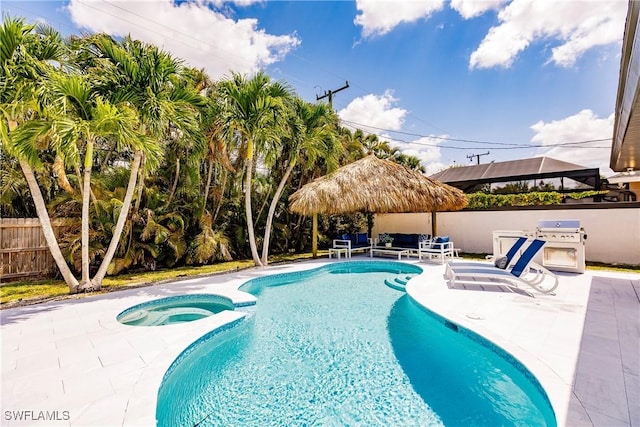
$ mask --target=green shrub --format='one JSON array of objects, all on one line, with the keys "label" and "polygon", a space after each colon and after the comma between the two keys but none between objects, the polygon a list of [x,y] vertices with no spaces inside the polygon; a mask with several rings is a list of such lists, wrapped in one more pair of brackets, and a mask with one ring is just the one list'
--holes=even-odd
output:
[{"label": "green shrub", "polygon": [[566,194],[562,194],[557,192],[535,192],[511,194],[470,193],[466,195],[469,201],[467,209],[475,209],[479,210],[507,206],[533,206],[558,205],[562,203],[563,198],[579,199],[606,194],[608,191],[597,191],[592,190],[588,191],[576,192]]}]

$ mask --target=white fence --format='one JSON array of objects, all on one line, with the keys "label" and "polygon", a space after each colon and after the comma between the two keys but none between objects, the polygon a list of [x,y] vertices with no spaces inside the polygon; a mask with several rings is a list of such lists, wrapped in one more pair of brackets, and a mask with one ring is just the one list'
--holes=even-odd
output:
[{"label": "white fence", "polygon": [[[619,208],[606,205],[595,207],[586,207],[559,209],[529,209],[478,211],[437,212],[436,225],[437,235],[448,235],[462,252],[473,253],[493,253],[493,230],[535,230],[538,220],[578,219],[588,235],[585,247],[586,261],[614,264],[640,265],[640,207],[635,203],[633,207]],[[376,214],[373,232],[374,237],[383,232],[396,233],[432,233],[431,213],[419,213],[415,214]]]}]

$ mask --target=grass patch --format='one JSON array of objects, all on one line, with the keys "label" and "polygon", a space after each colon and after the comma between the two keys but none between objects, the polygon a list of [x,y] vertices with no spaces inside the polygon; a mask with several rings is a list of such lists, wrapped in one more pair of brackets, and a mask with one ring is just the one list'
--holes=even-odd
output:
[{"label": "grass patch", "polygon": [[640,273],[640,266],[628,265],[625,264],[615,265],[593,262],[587,262],[585,267],[589,270],[612,271],[625,272],[636,273]]},{"label": "grass patch", "polygon": [[69,289],[64,281],[54,280],[43,280],[45,281],[23,282],[14,282],[0,286],[0,303],[3,307],[6,304],[23,300],[39,300],[45,298],[50,298],[68,295]]},{"label": "grass patch", "polygon": [[[616,265],[594,262],[586,262],[586,270],[603,271],[614,271],[619,272],[640,273],[640,266],[632,265],[626,265],[624,264]],[[474,253],[464,253],[460,255],[465,259],[474,260],[486,260],[486,256],[492,254]]]},{"label": "grass patch", "polygon": [[[180,267],[175,269],[136,273],[131,273],[106,277],[103,282],[101,291],[84,294],[69,295],[69,289],[65,282],[60,280],[51,280],[20,282],[13,282],[0,286],[0,308],[7,308],[19,305],[23,305],[56,299],[77,298],[136,287],[154,285],[185,278],[189,278],[231,272],[253,267],[253,260],[239,260],[196,267]],[[309,259],[313,258],[311,253],[303,253],[301,254],[290,254],[274,255],[269,258],[269,263],[274,264]],[[318,251],[318,256],[326,255],[327,251]]]}]

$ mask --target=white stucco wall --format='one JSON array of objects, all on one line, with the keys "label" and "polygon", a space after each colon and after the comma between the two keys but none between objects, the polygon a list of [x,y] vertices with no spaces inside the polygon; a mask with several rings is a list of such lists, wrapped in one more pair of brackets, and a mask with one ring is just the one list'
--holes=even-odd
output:
[{"label": "white stucco wall", "polygon": [[[620,264],[640,265],[640,208],[611,208],[607,209],[528,210],[506,211],[475,211],[443,212],[437,213],[437,235],[448,235],[462,252],[475,253],[493,253],[493,230],[535,230],[538,220],[579,219],[588,236],[585,247],[587,261]],[[372,236],[377,236],[380,232],[419,233],[431,233],[431,213],[422,213],[418,214],[376,214]]]}]

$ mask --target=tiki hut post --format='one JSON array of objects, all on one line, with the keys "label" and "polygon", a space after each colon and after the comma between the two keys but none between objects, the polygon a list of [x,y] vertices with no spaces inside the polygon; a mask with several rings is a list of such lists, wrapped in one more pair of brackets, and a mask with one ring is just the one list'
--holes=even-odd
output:
[{"label": "tiki hut post", "polygon": [[432,228],[432,235],[434,238],[437,234],[437,213],[435,210],[431,212]]},{"label": "tiki hut post", "polygon": [[312,256],[314,259],[317,258],[317,251],[318,229],[318,213],[314,211],[312,218]]}]

